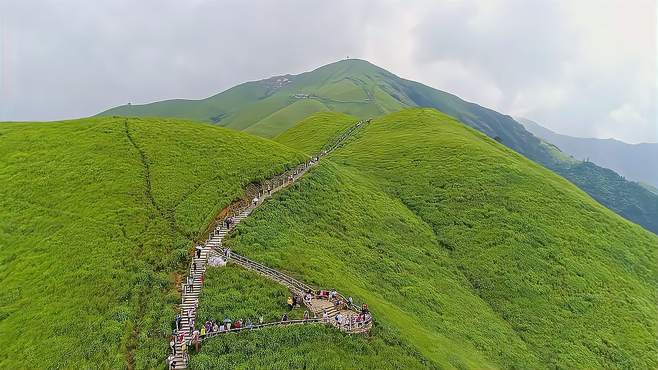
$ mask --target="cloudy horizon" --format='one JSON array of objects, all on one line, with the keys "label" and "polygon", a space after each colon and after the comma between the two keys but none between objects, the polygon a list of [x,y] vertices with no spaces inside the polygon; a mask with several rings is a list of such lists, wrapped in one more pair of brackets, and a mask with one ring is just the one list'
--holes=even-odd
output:
[{"label": "cloudy horizon", "polygon": [[143,103],[174,98],[198,99],[207,97],[243,82],[289,73],[297,74],[349,56],[364,59],[404,78],[414,80],[509,115],[531,119],[559,133],[579,137],[616,138],[630,143],[658,142],[656,39],[656,2],[649,0],[532,1],[513,0],[381,1],[357,1],[313,2],[296,0],[251,2],[194,0],[185,2],[148,0],[137,3],[125,0],[90,2],[78,0],[56,1],[27,0],[18,2],[0,2],[0,120],[54,120],[89,116],[126,102]]}]

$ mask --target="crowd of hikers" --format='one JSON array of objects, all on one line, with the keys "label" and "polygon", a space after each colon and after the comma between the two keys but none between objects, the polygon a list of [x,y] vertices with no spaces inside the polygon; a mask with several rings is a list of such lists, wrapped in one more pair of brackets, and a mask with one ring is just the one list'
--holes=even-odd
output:
[{"label": "crowd of hikers", "polygon": [[[173,330],[170,341],[171,354],[167,360],[171,370],[176,366],[175,360],[179,343],[183,360],[186,364],[189,360],[189,352],[193,348],[195,352],[199,352],[200,342],[208,337],[231,332],[254,329],[271,323],[264,323],[264,319],[261,315],[256,322],[248,318],[234,321],[227,317],[222,320],[208,320],[197,326],[195,322],[193,308],[185,312],[190,324],[189,329],[185,330],[181,327],[182,319],[180,314],[176,315]],[[350,331],[362,327],[371,320],[371,316],[367,304],[363,304],[358,311],[354,308],[352,296],[343,300],[335,290],[321,290],[314,292],[308,290],[302,296],[292,295],[287,297],[287,305],[290,310],[301,307],[302,302],[308,306],[313,299],[330,300],[337,308],[347,307],[349,312],[338,309],[332,318],[325,308],[322,318],[323,323],[335,326],[343,330]],[[301,321],[317,320],[316,316],[307,310],[305,310]],[[288,313],[284,313],[279,322],[284,324],[291,321]],[[195,307],[199,303],[195,301]]]}]

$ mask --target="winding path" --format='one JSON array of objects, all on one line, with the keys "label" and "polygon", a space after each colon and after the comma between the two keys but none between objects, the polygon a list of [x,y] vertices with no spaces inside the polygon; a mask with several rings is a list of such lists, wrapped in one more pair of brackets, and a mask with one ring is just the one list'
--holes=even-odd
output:
[{"label": "winding path", "polygon": [[[288,187],[300,178],[322,158],[341,146],[355,131],[371,120],[356,122],[322,151],[313,157],[314,158],[263,183],[258,193],[258,200],[245,205],[243,200],[233,203],[229,208],[229,212],[224,219],[218,221],[206,241],[201,247],[199,255],[195,252],[188,271],[188,277],[182,284],[179,332],[184,333],[184,342],[191,339],[194,328],[199,299],[203,283],[203,278],[210,257],[219,257],[253,271],[287,287],[297,296],[304,296],[308,291],[312,292],[310,301],[303,301],[315,317],[307,320],[294,320],[283,322],[273,322],[236,329],[221,333],[213,333],[204,339],[218,335],[245,330],[256,330],[267,327],[282,325],[311,324],[323,324],[332,325],[343,331],[357,333],[370,331],[372,320],[369,313],[364,321],[355,322],[355,318],[361,313],[361,308],[349,303],[344,296],[337,294],[337,299],[342,303],[338,304],[316,294],[316,289],[281,272],[222,248],[222,241],[234,227],[251,214],[252,211],[275,193]],[[187,369],[187,364],[182,349],[183,340],[175,343],[174,369]],[[350,319],[341,324],[334,318],[339,314]],[[233,219],[233,223],[226,227],[225,220]]]}]

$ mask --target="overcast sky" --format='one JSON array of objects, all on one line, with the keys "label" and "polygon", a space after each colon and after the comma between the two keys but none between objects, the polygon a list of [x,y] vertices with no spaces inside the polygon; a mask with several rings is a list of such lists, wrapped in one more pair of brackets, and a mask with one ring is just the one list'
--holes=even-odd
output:
[{"label": "overcast sky", "polygon": [[193,0],[0,0],[0,120],[51,120],[87,116],[126,102],[140,103],[172,98],[204,98],[242,82],[288,73],[300,73],[348,56],[366,59],[402,77],[412,79],[510,115],[528,117],[556,131],[570,135],[605,138],[614,137],[629,142],[658,142],[657,112],[656,0],[440,0],[401,1],[313,0],[227,1]]}]

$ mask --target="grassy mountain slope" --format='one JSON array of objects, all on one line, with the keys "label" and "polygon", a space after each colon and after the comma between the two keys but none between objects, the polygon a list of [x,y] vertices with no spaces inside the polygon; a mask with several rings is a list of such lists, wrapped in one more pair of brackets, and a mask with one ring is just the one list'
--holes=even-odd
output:
[{"label": "grassy mountain slope", "polygon": [[204,344],[201,354],[192,357],[190,365],[191,369],[331,369],[417,369],[428,368],[422,359],[416,358],[413,350],[396,344],[395,340],[378,336],[368,339],[357,336],[347,336],[330,327],[317,326],[295,326],[266,329],[215,338]]},{"label": "grassy mountain slope", "polygon": [[295,125],[295,126],[274,138],[274,140],[282,144],[296,149],[310,155],[316,154],[323,148],[325,144],[330,142],[351,126],[358,120],[355,117],[340,113],[334,112],[322,112],[310,116]]},{"label": "grassy mountain slope", "polygon": [[657,249],[658,237],[608,211],[565,180],[482,135],[433,110],[408,110],[375,120],[354,139],[287,192],[281,193],[239,226],[237,234],[227,242],[235,250],[273,266],[283,268],[318,286],[332,286],[370,304],[384,333],[397,334],[402,342],[414,347],[434,365],[443,367],[598,368],[605,367],[650,368],[658,367],[658,310],[655,305],[658,288]]},{"label": "grassy mountain slope", "polygon": [[[192,356],[191,368],[197,369],[234,368],[322,368],[326,369],[347,368],[418,368],[427,367],[427,361],[411,347],[403,345],[398,338],[387,336],[378,331],[370,338],[346,335],[332,328],[315,325],[311,327],[280,327],[248,333],[233,334],[214,338],[203,344],[200,353]],[[209,268],[200,303],[199,322],[210,320],[221,321],[225,318],[249,320],[256,323],[260,316],[267,322],[280,320],[285,312],[291,318],[302,318],[304,310],[298,309],[288,310],[286,300],[290,293],[288,289],[241,267],[230,265],[220,268]]]},{"label": "grassy mountain slope", "polygon": [[311,113],[328,110],[343,112],[361,118],[365,118],[399,110],[405,105],[383,93],[378,84],[381,79],[379,75],[372,75],[372,70],[392,76],[394,75],[359,59],[331,64],[303,74],[281,76],[259,81],[245,83],[209,98],[200,100],[172,100],[142,105],[127,105],[107,110],[100,115],[143,116],[169,116],[184,117],[214,123],[240,130],[247,130],[265,137],[272,137],[283,132],[293,124]]},{"label": "grassy mountain slope", "polygon": [[615,171],[632,180],[645,182],[654,186],[658,186],[658,166],[646,166],[645,161],[651,158],[658,158],[658,143],[629,144],[613,139],[601,139],[573,137],[556,133],[528,119],[517,119],[525,128],[536,136],[556,145],[565,152],[579,160],[588,160]]},{"label": "grassy mountain slope", "polygon": [[574,168],[572,161],[564,158],[551,146],[546,144],[526,130],[511,117],[463,100],[456,96],[400,77],[363,60],[350,59],[333,63],[299,75],[286,75],[240,85],[207,99],[192,101],[173,100],[149,104],[115,107],[100,115],[146,116],[167,116],[182,117],[215,123],[239,130],[246,130],[265,137],[273,137],[289,128],[292,121],[314,112],[327,110],[346,113],[362,119],[379,116],[408,107],[428,107],[435,108],[498,140],[510,148],[564,176],[610,209],[658,234],[658,195],[638,185],[615,176],[601,176],[607,173],[604,168],[596,166],[581,166]]},{"label": "grassy mountain slope", "polygon": [[0,302],[0,368],[160,368],[165,357],[174,305],[181,299],[175,290],[177,271],[185,266],[192,241],[220,209],[242,194],[244,186],[252,181],[280,172],[286,166],[302,160],[301,155],[273,142],[213,126],[183,121],[112,118],[96,118],[73,121],[44,123],[0,123]]},{"label": "grassy mountain slope", "polygon": [[245,132],[264,137],[272,137],[279,133],[282,128],[286,129],[291,127],[306,117],[314,113],[329,110],[325,105],[318,101],[309,99],[305,99],[296,102],[280,110],[261,120],[256,124],[248,127]]}]

